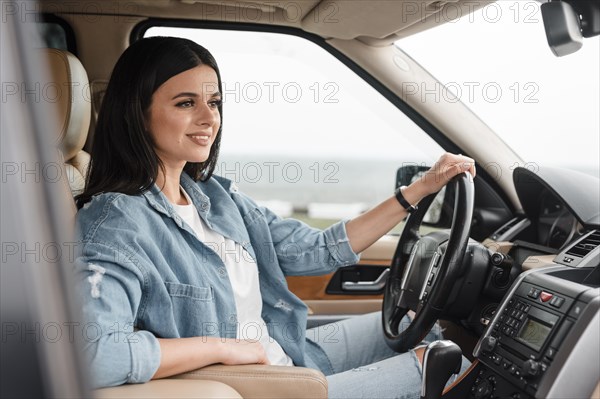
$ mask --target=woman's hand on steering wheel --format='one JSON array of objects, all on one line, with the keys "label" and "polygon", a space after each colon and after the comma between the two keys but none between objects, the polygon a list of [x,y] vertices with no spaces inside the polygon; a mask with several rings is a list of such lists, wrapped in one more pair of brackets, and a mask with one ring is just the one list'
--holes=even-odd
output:
[{"label": "woman's hand on steering wheel", "polygon": [[424,197],[425,196],[436,193],[442,189],[454,176],[464,172],[469,172],[473,178],[476,176],[475,161],[471,158],[462,155],[458,155],[450,153],[444,153],[433,166],[428,171],[424,173],[418,181],[418,184],[422,185]]}]

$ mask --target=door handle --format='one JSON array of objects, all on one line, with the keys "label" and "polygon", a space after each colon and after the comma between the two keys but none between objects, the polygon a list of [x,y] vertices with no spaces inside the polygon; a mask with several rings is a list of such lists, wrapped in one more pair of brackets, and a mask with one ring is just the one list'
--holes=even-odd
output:
[{"label": "door handle", "polygon": [[372,291],[374,292],[382,290],[385,286],[386,281],[388,276],[390,272],[390,268],[386,268],[379,276],[376,280],[372,281],[346,282],[342,282],[342,289],[348,291]]}]

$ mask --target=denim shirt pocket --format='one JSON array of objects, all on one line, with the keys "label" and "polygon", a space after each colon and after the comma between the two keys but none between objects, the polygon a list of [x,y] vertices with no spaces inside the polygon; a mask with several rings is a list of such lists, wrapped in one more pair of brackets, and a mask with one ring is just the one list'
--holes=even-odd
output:
[{"label": "denim shirt pocket", "polygon": [[218,334],[215,321],[219,319],[216,304],[214,290],[212,286],[206,286],[202,287],[172,282],[164,282],[165,286],[171,300],[173,316],[181,337],[200,336],[209,336]]},{"label": "denim shirt pocket", "polygon": [[212,287],[201,287],[185,284],[169,282],[165,282],[166,289],[171,297],[180,298],[187,298],[191,300],[200,301],[214,301],[214,293]]}]

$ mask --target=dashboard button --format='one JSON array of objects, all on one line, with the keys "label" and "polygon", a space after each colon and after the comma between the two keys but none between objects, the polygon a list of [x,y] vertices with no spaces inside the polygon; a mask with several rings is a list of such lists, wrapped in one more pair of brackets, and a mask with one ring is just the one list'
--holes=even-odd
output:
[{"label": "dashboard button", "polygon": [[537,375],[540,371],[540,363],[532,359],[530,359],[523,363],[523,374],[527,377],[533,377]]},{"label": "dashboard button", "polygon": [[564,298],[555,296],[550,302],[550,305],[557,308],[560,308],[564,302],[565,301]]},{"label": "dashboard button", "polygon": [[553,294],[543,291],[542,291],[540,295],[540,298],[542,302],[546,302],[550,301],[553,297]]},{"label": "dashboard button", "polygon": [[556,349],[552,348],[548,348],[545,355],[547,358],[552,360],[554,357],[556,353]]},{"label": "dashboard button", "polygon": [[[481,347],[484,352],[492,352],[495,347],[497,344],[497,340],[495,337],[487,336],[482,342],[482,343]],[[493,360],[493,356],[497,356],[492,354],[492,358]]]},{"label": "dashboard button", "polygon": [[520,369],[518,368],[517,367],[514,373],[515,376],[519,378],[522,376],[522,373]]},{"label": "dashboard button", "polygon": [[485,381],[479,385],[473,387],[472,393],[474,398],[477,399],[489,398],[493,391],[493,388],[490,383],[489,383]]},{"label": "dashboard button", "polygon": [[581,314],[587,305],[586,303],[581,301],[577,301],[573,306],[569,312],[569,316],[574,318],[578,318]]}]

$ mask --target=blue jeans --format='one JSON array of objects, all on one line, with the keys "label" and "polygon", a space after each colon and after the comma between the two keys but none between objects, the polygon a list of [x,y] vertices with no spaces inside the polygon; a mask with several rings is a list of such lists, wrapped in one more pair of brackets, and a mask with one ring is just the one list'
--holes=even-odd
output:
[{"label": "blue jeans", "polygon": [[[311,359],[307,357],[307,367],[320,369],[327,375],[329,398],[420,398],[422,369],[414,351],[401,354],[395,352],[387,346],[384,340],[380,311],[307,330],[307,337],[318,344],[329,358],[330,370],[323,370]],[[425,344],[444,337],[437,323],[422,343]],[[461,373],[467,369],[470,363],[464,356]],[[401,324],[407,327],[411,320],[406,316]]]}]

